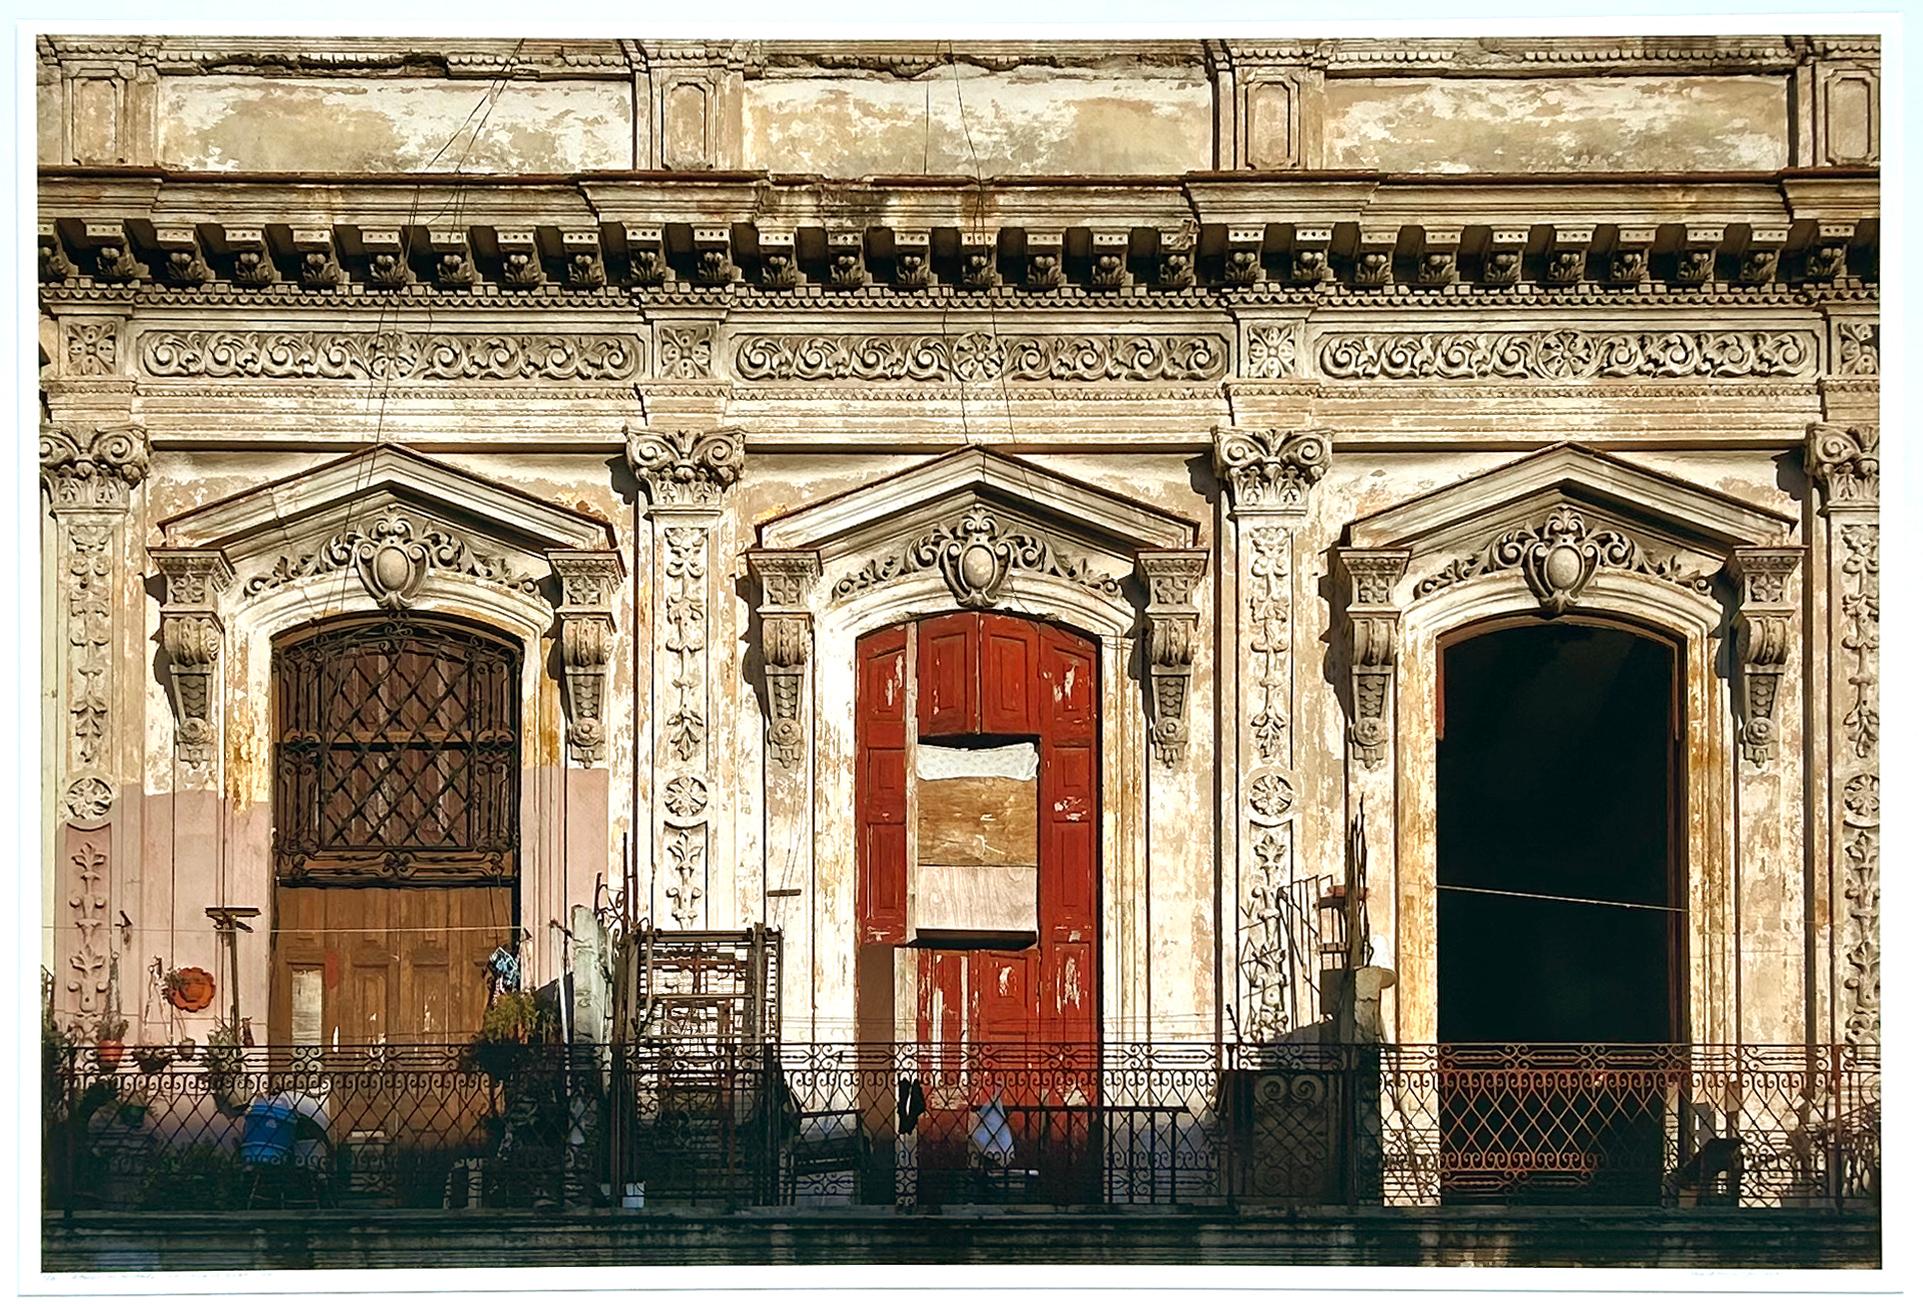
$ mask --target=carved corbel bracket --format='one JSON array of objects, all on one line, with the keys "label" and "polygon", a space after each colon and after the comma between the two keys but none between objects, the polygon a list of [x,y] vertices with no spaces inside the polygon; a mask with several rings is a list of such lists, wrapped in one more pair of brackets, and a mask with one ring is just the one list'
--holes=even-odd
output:
[{"label": "carved corbel bracket", "polygon": [[743,460],[743,442],[739,431],[733,429],[653,431],[645,427],[625,427],[627,460],[638,479],[646,483],[653,506],[718,506],[727,489],[739,479]]},{"label": "carved corbel bracket", "polygon": [[162,644],[168,656],[169,694],[176,721],[176,744],[181,762],[192,770],[204,770],[212,761],[217,735],[215,720],[216,682],[225,629],[218,610],[219,599],[233,583],[236,572],[219,549],[153,549],[150,553],[164,580],[164,595],[160,615]]},{"label": "carved corbel bracket", "polygon": [[1795,609],[1790,601],[1790,585],[1801,556],[1799,548],[1744,547],[1735,549],[1730,568],[1740,587],[1737,651],[1741,671],[1740,702],[1743,753],[1752,764],[1763,765],[1775,754],[1777,741],[1774,713],[1780,682],[1790,655]]},{"label": "carved corbel bracket", "polygon": [[1337,555],[1349,580],[1348,612],[1351,628],[1351,658],[1352,716],[1349,741],[1366,767],[1378,766],[1386,755],[1389,738],[1388,704],[1394,675],[1400,608],[1390,600],[1394,587],[1407,571],[1411,550],[1340,548]]},{"label": "carved corbel bracket", "polygon": [[1185,750],[1188,736],[1187,707],[1194,657],[1199,635],[1199,613],[1193,603],[1193,591],[1205,568],[1209,554],[1203,549],[1142,550],[1137,557],[1137,566],[1149,598],[1145,611],[1148,639],[1145,659],[1151,739],[1159,761],[1171,766]]},{"label": "carved corbel bracket", "polygon": [[768,744],[778,763],[790,769],[801,763],[804,738],[802,718],[803,697],[812,649],[812,615],[805,603],[808,592],[821,575],[820,555],[811,550],[751,549],[747,555],[748,567],[760,585],[763,658],[769,719]]},{"label": "carved corbel bracket", "polygon": [[145,429],[137,424],[98,428],[89,436],[53,426],[42,426],[38,440],[42,485],[47,489],[55,513],[65,510],[126,510],[131,489],[145,478],[149,465],[149,446]]},{"label": "carved corbel bracket", "polygon": [[1217,476],[1231,487],[1233,508],[1239,513],[1256,509],[1299,514],[1306,510],[1308,493],[1327,471],[1331,461],[1331,435],[1325,428],[1297,431],[1219,427],[1215,429],[1214,459]]},{"label": "carved corbel bracket", "polygon": [[603,712],[606,677],[613,653],[615,625],[612,609],[613,594],[626,572],[617,552],[596,550],[551,550],[546,556],[560,584],[562,601],[558,609],[564,699],[569,721],[566,735],[571,759],[577,764],[590,767],[603,757],[607,740]]},{"label": "carved corbel bracket", "polygon": [[1809,426],[1804,456],[1806,473],[1823,491],[1823,512],[1842,507],[1877,508],[1880,485],[1880,427],[1878,423],[1847,425],[1815,422]]}]

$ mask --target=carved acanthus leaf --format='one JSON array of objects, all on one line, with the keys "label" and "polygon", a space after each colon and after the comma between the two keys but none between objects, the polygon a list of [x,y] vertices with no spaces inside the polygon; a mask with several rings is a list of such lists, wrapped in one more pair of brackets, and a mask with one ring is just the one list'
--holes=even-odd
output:
[{"label": "carved acanthus leaf", "polygon": [[738,429],[692,430],[663,430],[631,427],[627,429],[627,459],[636,476],[648,485],[652,503],[657,506],[718,505],[727,489],[739,479],[743,460],[743,443]]},{"label": "carved acanthus leaf", "polygon": [[145,478],[149,465],[149,446],[145,428],[135,425],[98,428],[89,436],[52,426],[42,426],[39,435],[39,455],[42,484],[47,487],[54,509],[125,509],[130,490]]},{"label": "carved acanthus leaf", "polygon": [[1214,455],[1216,475],[1231,485],[1236,511],[1267,509],[1297,513],[1305,508],[1309,492],[1327,472],[1331,458],[1330,431],[1320,430],[1241,429],[1218,427],[1215,432]]},{"label": "carved acanthus leaf", "polygon": [[1805,451],[1805,465],[1809,476],[1824,489],[1826,507],[1850,505],[1874,507],[1880,498],[1880,425],[1876,423],[1843,424],[1815,423],[1809,427]]},{"label": "carved acanthus leaf", "polygon": [[168,331],[144,332],[139,341],[139,359],[146,374],[160,378],[374,380],[397,381],[628,381],[641,374],[641,342],[629,335],[278,331]]},{"label": "carved acanthus leaf", "polygon": [[825,380],[904,381],[927,383],[1010,380],[1015,382],[1200,381],[1220,379],[1227,371],[1228,341],[1219,335],[997,335],[986,332],[970,332],[951,337],[940,335],[748,335],[735,346],[736,375],[746,381]]}]

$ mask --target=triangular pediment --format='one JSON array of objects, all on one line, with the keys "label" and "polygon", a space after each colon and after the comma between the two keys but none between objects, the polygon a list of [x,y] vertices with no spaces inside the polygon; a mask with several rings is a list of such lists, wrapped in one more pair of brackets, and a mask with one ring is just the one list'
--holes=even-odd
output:
[{"label": "triangular pediment", "polygon": [[1539,522],[1560,507],[1573,507],[1593,526],[1618,530],[1656,552],[1695,559],[1714,571],[1734,548],[1781,543],[1795,524],[1791,517],[1610,455],[1563,443],[1353,521],[1349,529],[1349,545],[1362,549],[1406,549],[1415,557],[1469,551],[1508,530]]},{"label": "triangular pediment", "polygon": [[917,535],[981,506],[1011,527],[1027,529],[1074,548],[1131,561],[1138,551],[1194,547],[1199,528],[1193,521],[1025,462],[979,448],[952,453],[762,524],[758,537],[762,548],[819,551],[825,564],[837,557],[868,551],[883,540]]}]

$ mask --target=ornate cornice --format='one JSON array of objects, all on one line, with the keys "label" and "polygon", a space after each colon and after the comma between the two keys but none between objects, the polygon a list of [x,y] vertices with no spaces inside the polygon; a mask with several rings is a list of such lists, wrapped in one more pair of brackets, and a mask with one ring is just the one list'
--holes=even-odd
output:
[{"label": "ornate cornice", "polygon": [[830,595],[836,602],[897,577],[931,569],[939,570],[959,605],[979,610],[994,605],[1012,569],[1061,578],[1113,599],[1121,594],[1121,580],[1097,572],[1087,559],[1061,556],[1050,541],[1030,532],[1009,530],[986,508],[976,504],[955,521],[939,524],[893,553],[869,559],[861,568],[837,581]]},{"label": "ornate cornice", "polygon": [[739,479],[743,462],[743,443],[740,431],[730,428],[706,430],[656,430],[632,426],[625,428],[627,459],[634,474],[648,486],[650,501],[656,508],[682,506],[717,507],[730,486]]},{"label": "ornate cornice", "polygon": [[1415,597],[1424,597],[1476,576],[1518,569],[1534,595],[1551,614],[1560,614],[1576,603],[1598,569],[1616,569],[1661,579],[1703,594],[1711,591],[1711,577],[1685,571],[1679,556],[1653,562],[1641,546],[1617,529],[1595,530],[1576,508],[1566,504],[1553,509],[1539,525],[1515,528],[1498,535],[1481,552],[1459,559],[1416,585]]},{"label": "ornate cornice", "polygon": [[1234,508],[1238,514],[1259,509],[1298,513],[1306,509],[1308,493],[1327,471],[1331,461],[1331,432],[1322,429],[1298,431],[1218,427],[1215,432],[1214,457],[1216,475],[1231,487]]},{"label": "ornate cornice", "polygon": [[626,335],[275,331],[150,331],[140,335],[136,352],[144,374],[163,379],[237,378],[414,381],[625,381],[641,375],[643,352],[639,339]]},{"label": "ornate cornice", "polygon": [[278,556],[271,569],[248,580],[243,592],[250,597],[302,580],[351,568],[377,604],[388,611],[410,608],[429,573],[451,573],[530,596],[539,594],[539,581],[519,574],[505,556],[477,554],[466,541],[437,528],[425,527],[395,508],[387,508],[370,525],[352,525],[335,534],[313,552]]},{"label": "ornate cornice", "polygon": [[97,428],[88,436],[59,427],[42,425],[39,438],[39,454],[42,486],[49,492],[54,511],[91,509],[126,510],[131,489],[145,478],[149,465],[149,447],[145,428],[132,424]]},{"label": "ornate cornice", "polygon": [[1861,423],[1854,425],[1815,423],[1810,426],[1804,452],[1805,468],[1810,477],[1823,491],[1825,511],[1840,507],[1877,508],[1880,487],[1880,423]]}]

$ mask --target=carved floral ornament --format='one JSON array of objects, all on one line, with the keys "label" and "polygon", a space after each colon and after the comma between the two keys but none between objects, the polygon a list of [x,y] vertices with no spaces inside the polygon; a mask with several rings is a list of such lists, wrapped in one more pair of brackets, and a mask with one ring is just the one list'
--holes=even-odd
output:
[{"label": "carved floral ornament", "polygon": [[1331,461],[1331,432],[1321,429],[1298,431],[1217,427],[1215,434],[1214,455],[1216,474],[1231,486],[1234,506],[1238,513],[1254,510],[1299,512],[1305,509],[1309,492],[1326,473]]},{"label": "carved floral ornament", "polygon": [[870,560],[835,583],[830,597],[838,601],[904,575],[931,569],[938,569],[958,604],[967,609],[986,609],[996,603],[1011,571],[1020,570],[1064,579],[1110,598],[1121,597],[1121,579],[1101,574],[1084,558],[1063,556],[1049,540],[1028,531],[1010,530],[987,508],[977,503],[955,521],[939,524],[897,551]]},{"label": "carved floral ornament", "polygon": [[546,555],[560,583],[562,604],[558,609],[563,690],[568,719],[567,738],[571,759],[581,765],[592,765],[603,757],[607,735],[603,714],[606,679],[617,631],[612,611],[612,597],[625,572],[618,553],[612,551],[552,550]]},{"label": "carved floral ornament", "polygon": [[749,551],[748,564],[763,590],[760,614],[769,721],[768,743],[779,764],[791,768],[800,764],[804,740],[803,705],[809,662],[813,652],[812,616],[805,603],[807,593],[820,575],[820,560],[814,551],[758,549]]},{"label": "carved floral ornament", "polygon": [[1880,486],[1880,424],[1871,422],[1852,425],[1817,423],[1810,425],[1805,450],[1805,466],[1808,474],[1824,491],[1826,509],[1842,506],[1876,507]]},{"label": "carved floral ornament", "polygon": [[1148,680],[1149,735],[1159,760],[1170,766],[1182,755],[1188,740],[1188,698],[1199,631],[1199,614],[1193,604],[1193,590],[1205,570],[1208,554],[1202,549],[1144,550],[1138,554],[1137,564],[1150,598],[1145,613],[1147,640],[1145,663]]},{"label": "carved floral ornament", "polygon": [[627,459],[636,476],[647,485],[653,506],[718,506],[727,489],[739,479],[743,461],[743,442],[738,429],[694,430],[657,430],[632,426],[625,428]]},{"label": "carved floral ornament", "polygon": [[54,426],[42,426],[39,435],[40,477],[55,510],[93,508],[118,510],[127,507],[129,491],[146,477],[149,465],[149,448],[145,429],[135,424],[96,428],[90,436]]},{"label": "carved floral ornament", "polygon": [[161,612],[161,642],[168,656],[168,683],[176,724],[176,745],[181,763],[191,772],[203,771],[211,764],[217,737],[218,696],[214,686],[224,639],[224,625],[217,605],[234,580],[234,570],[218,549],[154,549],[151,555],[163,578],[164,594]]},{"label": "carved floral ornament", "polygon": [[1594,530],[1576,507],[1566,504],[1553,509],[1540,525],[1515,528],[1495,537],[1481,552],[1456,561],[1416,585],[1415,597],[1423,597],[1477,576],[1519,568],[1528,588],[1551,614],[1560,614],[1574,605],[1599,569],[1610,568],[1659,578],[1700,593],[1710,592],[1711,577],[1685,571],[1679,556],[1653,562],[1629,536],[1612,529]]},{"label": "carved floral ornament", "polygon": [[463,540],[437,528],[424,527],[397,508],[388,507],[366,525],[350,524],[311,553],[279,556],[269,571],[249,579],[243,591],[250,597],[307,578],[352,569],[370,595],[383,610],[404,610],[412,605],[431,571],[457,574],[522,594],[535,595],[540,591],[537,580],[519,574],[505,556],[478,554]]},{"label": "carved floral ornament", "polygon": [[1774,713],[1781,680],[1791,655],[1796,610],[1790,599],[1790,583],[1800,562],[1800,549],[1760,548],[1737,548],[1732,568],[1741,586],[1736,646],[1740,675],[1738,708],[1742,721],[1741,743],[1745,758],[1757,765],[1765,764],[1775,754],[1778,740]]}]

